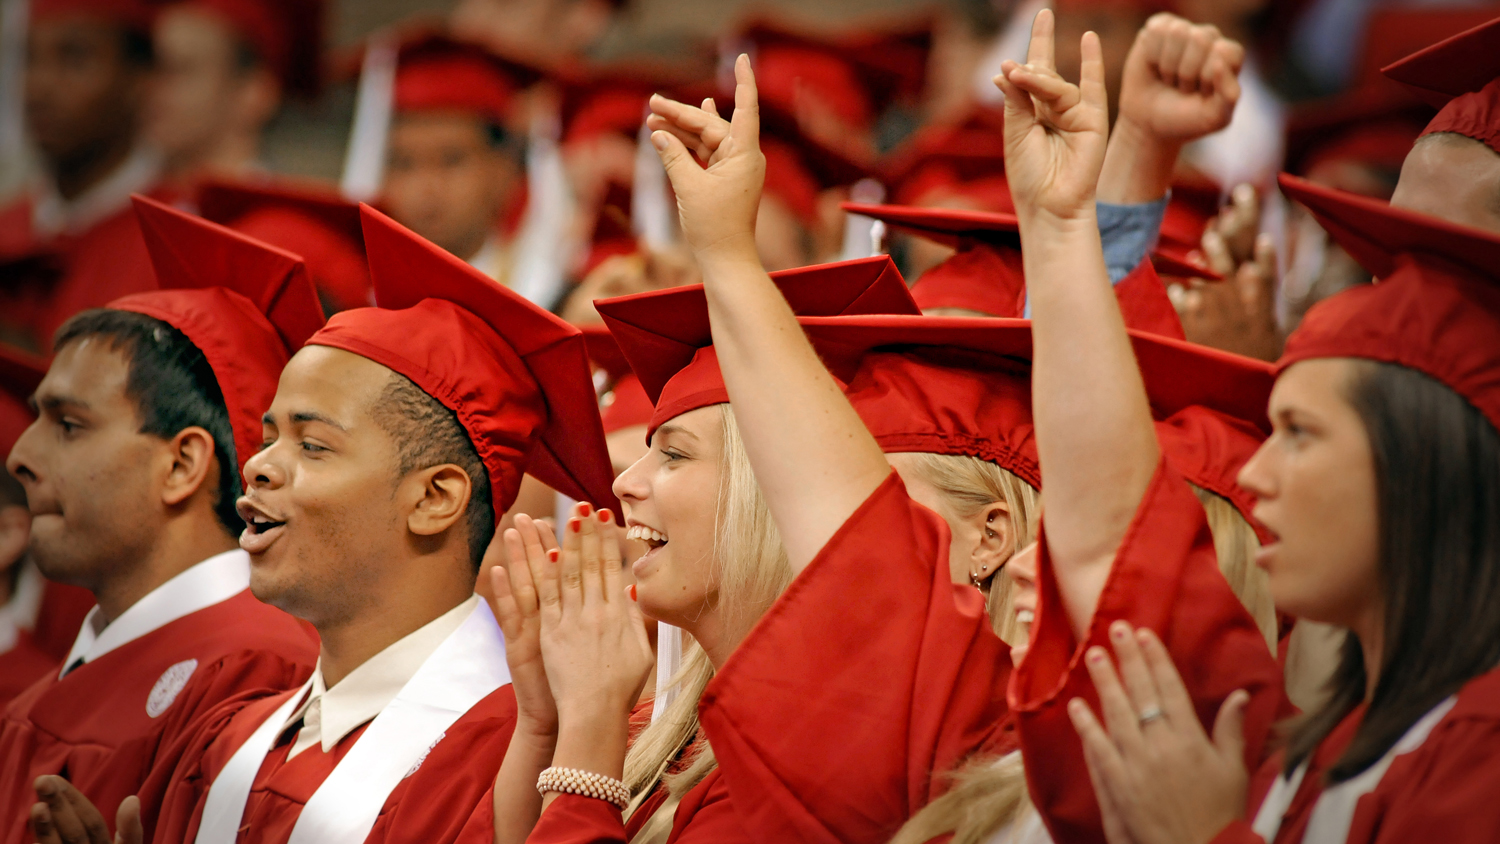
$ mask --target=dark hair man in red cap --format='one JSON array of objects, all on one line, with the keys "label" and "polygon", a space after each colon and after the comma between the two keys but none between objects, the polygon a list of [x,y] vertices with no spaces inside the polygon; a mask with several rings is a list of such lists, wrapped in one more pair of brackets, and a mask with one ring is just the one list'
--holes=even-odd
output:
[{"label": "dark hair man in red cap", "polygon": [[[64,274],[55,284],[21,293],[8,290],[0,300],[0,315],[35,352],[42,352],[56,327],[74,313],[154,286],[139,232],[129,208],[129,194],[150,189],[159,177],[155,156],[136,145],[139,118],[153,65],[150,35],[151,6],[143,0],[39,0],[33,3],[27,43],[25,102],[27,132],[41,155],[45,177],[37,189],[0,209],[0,253],[10,256],[45,248],[61,254]],[[11,299],[43,301],[40,314],[13,306]]]},{"label": "dark hair man in red cap", "polygon": [[262,136],[286,95],[313,95],[318,90],[324,10],[320,0],[182,0],[166,7],[158,17],[153,31],[157,73],[147,102],[143,132],[164,156],[164,178],[179,189],[192,190],[201,177],[242,178],[261,168]]},{"label": "dark hair man in red cap", "polygon": [[0,771],[0,842],[30,842],[26,825],[38,776],[62,774],[109,812],[138,789],[160,754],[181,738],[196,719],[228,698],[284,689],[306,678],[315,657],[314,639],[293,619],[250,595],[250,560],[234,541],[244,525],[235,510],[240,462],[260,446],[257,415],[268,403],[288,350],[322,324],[311,286],[295,257],[143,199],[138,212],[162,290],[125,297],[68,321],[56,339],[57,356],[32,398],[41,415],[12,448],[6,468],[22,482],[33,518],[29,550],[44,575],[92,590],[99,603],[86,620],[60,672],[50,672],[11,703],[0,723],[0,757],[12,761]]},{"label": "dark hair man in red cap", "polygon": [[[158,841],[336,842],[453,840],[473,812],[487,826],[494,815],[485,797],[509,745],[517,714],[503,639],[487,604],[473,594],[476,573],[499,516],[512,504],[524,471],[571,497],[613,507],[612,476],[581,334],[375,211],[366,210],[365,238],[378,306],[338,313],[289,362],[263,421],[263,447],[247,463],[239,511],[248,522],[240,544],[253,556],[252,588],[256,595],[313,623],[322,638],[319,665],[306,686],[242,706],[227,705],[205,722],[174,769],[158,769],[141,793],[142,827],[122,816],[124,830]],[[79,796],[57,780],[65,795],[48,800],[48,829],[75,829]]]}]

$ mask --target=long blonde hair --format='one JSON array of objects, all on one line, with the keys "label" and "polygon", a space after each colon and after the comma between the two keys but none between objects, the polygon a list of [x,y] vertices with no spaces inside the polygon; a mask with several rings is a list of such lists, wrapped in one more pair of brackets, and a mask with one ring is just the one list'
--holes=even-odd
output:
[{"label": "long blonde hair", "polygon": [[[720,404],[722,440],[716,522],[717,526],[712,568],[710,601],[722,620],[726,638],[735,641],[742,639],[791,582],[792,574],[780,536],[751,469],[730,405]],[[683,665],[671,682],[677,693],[662,715],[641,732],[627,752],[623,779],[635,794],[651,790],[660,778],[673,796],[682,794],[704,779],[717,765],[709,742],[698,738],[697,705],[715,670],[703,648],[684,632]],[[690,742],[693,756],[686,770],[667,775],[666,768]]]},{"label": "long blonde hair", "polygon": [[[953,833],[952,844],[982,844],[1003,827],[1016,821],[1031,804],[1026,786],[1024,765],[1019,752],[1000,757],[980,756],[944,776],[952,787],[907,820],[890,844],[920,844],[944,834]],[[1214,541],[1218,564],[1232,590],[1254,618],[1272,653],[1276,652],[1276,618],[1266,573],[1252,562],[1261,545],[1252,527],[1227,499],[1189,483],[1202,504]],[[942,491],[955,509],[972,500],[973,487],[963,496],[951,494],[930,475],[923,478]],[[1007,632],[1017,635],[1019,625],[1006,629],[1003,619],[997,620],[991,608],[996,634],[1009,643]],[[1021,496],[1002,499],[1010,502],[1025,500],[1029,512],[1036,512],[1037,496],[1033,490],[1029,500]],[[994,603],[999,584],[991,589],[990,602]],[[1021,507],[1012,505],[1012,519]],[[1028,527],[1025,543],[1031,542],[1031,531]],[[998,495],[978,507],[1001,499]],[[996,579],[1008,585],[1006,578]]]}]

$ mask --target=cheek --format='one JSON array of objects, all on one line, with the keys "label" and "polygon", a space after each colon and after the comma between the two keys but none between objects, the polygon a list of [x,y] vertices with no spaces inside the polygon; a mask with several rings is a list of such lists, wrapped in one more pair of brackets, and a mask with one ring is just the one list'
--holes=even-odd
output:
[{"label": "cheek", "polygon": [[1281,484],[1279,499],[1281,542],[1269,569],[1273,599],[1282,610],[1345,625],[1374,594],[1377,575],[1379,542],[1373,472],[1355,460],[1328,452],[1288,462]]}]

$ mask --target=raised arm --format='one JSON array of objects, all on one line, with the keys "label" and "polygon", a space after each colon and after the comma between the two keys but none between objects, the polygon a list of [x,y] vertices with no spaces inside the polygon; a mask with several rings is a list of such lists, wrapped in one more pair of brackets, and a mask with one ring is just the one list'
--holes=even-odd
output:
[{"label": "raised arm", "polygon": [[[891,472],[882,452],[808,342],[788,304],[761,265],[755,248],[754,228],[765,170],[758,140],[759,121],[756,84],[747,56],[736,60],[735,111],[726,124],[708,102],[701,109],[654,96],[648,123],[677,197],[684,237],[693,249],[703,275],[716,353],[749,460],[780,532],[794,572],[800,572]],[[708,164],[701,168],[692,153]]]},{"label": "raised arm", "polygon": [[1027,65],[1007,62],[996,82],[1005,94],[1006,173],[1017,206],[1034,335],[1033,406],[1046,499],[1045,536],[1061,596],[1076,635],[1084,638],[1115,554],[1157,466],[1159,453],[1144,387],[1106,271],[1095,216],[1095,190],[1105,152],[1108,121],[1101,46],[1096,33],[1083,35],[1081,85],[1068,84],[1054,69],[1052,12],[1043,10],[1034,21]]}]

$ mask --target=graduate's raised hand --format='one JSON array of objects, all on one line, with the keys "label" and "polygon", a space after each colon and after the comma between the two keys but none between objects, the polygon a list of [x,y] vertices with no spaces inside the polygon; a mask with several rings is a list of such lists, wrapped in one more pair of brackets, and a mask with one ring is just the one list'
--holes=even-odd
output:
[{"label": "graduate's raised hand", "polygon": [[142,844],[143,838],[139,800],[132,795],[121,802],[116,819],[117,834],[111,837],[100,811],[73,785],[60,776],[48,775],[37,778],[34,786],[40,801],[32,807],[29,823],[35,841],[39,844]]},{"label": "graduate's raised hand", "polygon": [[735,261],[758,260],[754,240],[755,223],[764,179],[765,162],[759,146],[759,106],[754,76],[748,57],[742,54],[735,63],[735,106],[731,121],[723,121],[709,99],[700,108],[653,95],[647,124],[676,196],[684,238],[698,257],[700,265],[720,257]]},{"label": "graduate's raised hand", "polygon": [[1238,76],[1246,55],[1242,44],[1223,36],[1213,25],[1200,25],[1168,13],[1152,15],[1139,33],[1127,57],[1122,77],[1116,131],[1143,131],[1163,141],[1179,145],[1222,129],[1229,124],[1241,92]]},{"label": "graduate's raised hand", "polygon": [[1068,712],[1083,744],[1084,753],[1111,841],[1144,844],[1207,844],[1229,824],[1244,817],[1248,775],[1243,762],[1243,721],[1248,695],[1242,691],[1232,693],[1218,712],[1211,739],[1202,729],[1190,697],[1163,644],[1149,629],[1132,630],[1123,620],[1110,625],[1110,638],[1119,666],[1118,673],[1102,648],[1091,648],[1084,659],[1099,696],[1103,725],[1081,698],[1069,702]]},{"label": "graduate's raised hand", "polygon": [[506,656],[518,705],[518,729],[529,729],[540,735],[555,735],[557,728],[557,709],[546,675],[540,642],[541,619],[537,583],[551,575],[548,566],[556,566],[557,544],[550,526],[519,513],[515,519],[515,526],[493,541],[485,556],[499,558],[485,561],[491,580],[491,605],[505,638]]},{"label": "graduate's raised hand", "polygon": [[1101,43],[1096,33],[1084,33],[1081,46],[1082,59],[1080,84],[1069,83],[1057,73],[1054,56],[1054,19],[1051,10],[1041,10],[1034,20],[1026,65],[1007,60],[995,82],[1005,95],[1005,172],[1022,223],[1044,216],[1062,222],[1086,217],[1092,226],[1093,202],[1109,134],[1109,122]]}]

